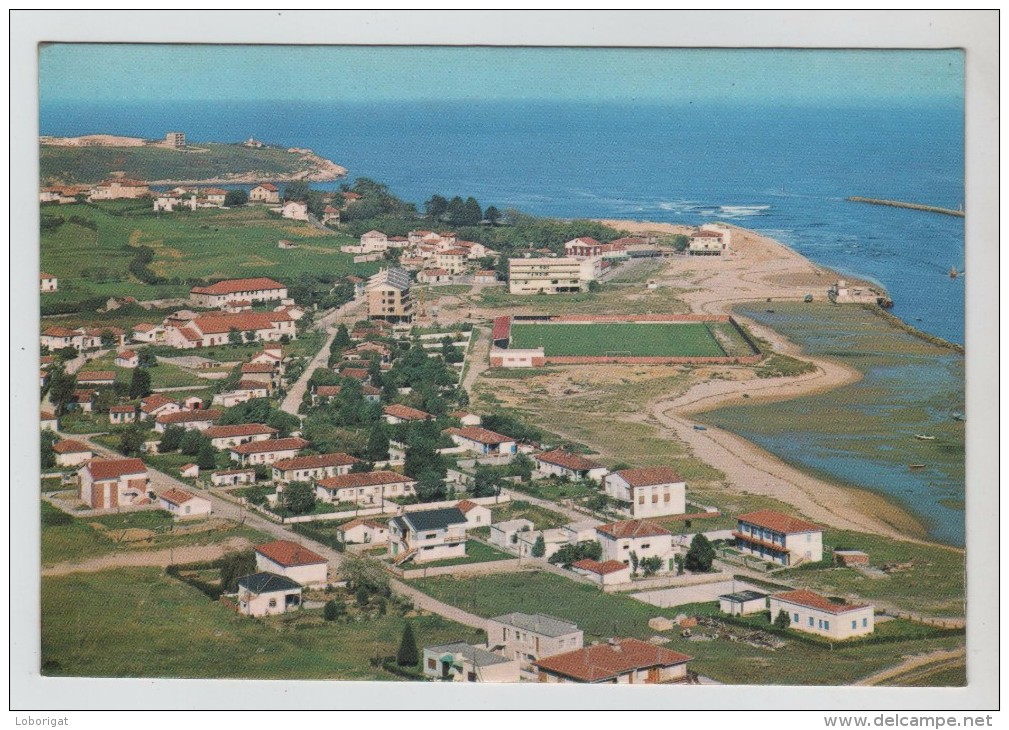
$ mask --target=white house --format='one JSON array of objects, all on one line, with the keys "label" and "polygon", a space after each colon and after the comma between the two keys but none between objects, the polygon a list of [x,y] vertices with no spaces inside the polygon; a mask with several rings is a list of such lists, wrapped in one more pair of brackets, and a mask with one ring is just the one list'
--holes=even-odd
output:
[{"label": "white house", "polygon": [[513,683],[520,680],[519,665],[517,661],[508,659],[481,647],[467,644],[463,642],[426,647],[423,651],[423,674],[430,679],[456,682]]},{"label": "white house", "polygon": [[287,483],[293,481],[306,481],[323,479],[348,474],[352,466],[361,460],[344,453],[338,452],[318,455],[304,456],[281,460],[273,463],[273,478],[275,482]]},{"label": "white house", "polygon": [[275,204],[280,202],[279,192],[279,188],[275,185],[271,183],[263,183],[253,188],[249,193],[249,202],[258,203]]},{"label": "white house", "polygon": [[139,356],[134,350],[124,350],[117,353],[117,354],[114,360],[114,366],[131,369],[138,367],[139,363]]},{"label": "white house", "polygon": [[145,420],[152,418],[156,418],[162,415],[178,412],[183,409],[179,403],[159,393],[155,393],[142,399],[140,403],[140,419]]},{"label": "white house", "polygon": [[255,546],[256,563],[258,570],[280,575],[295,581],[303,585],[323,585],[327,583],[328,562],[324,557],[295,542],[287,540],[277,540]]},{"label": "white house", "polygon": [[491,510],[487,507],[476,503],[470,500],[464,500],[457,503],[456,507],[464,514],[470,527],[490,526],[492,519],[492,515]]},{"label": "white house", "polygon": [[601,464],[576,454],[560,449],[550,451],[534,456],[537,473],[543,476],[553,476],[566,477],[572,479],[588,479],[598,482],[606,475],[608,470]]},{"label": "white house", "polygon": [[277,434],[279,430],[262,424],[253,423],[249,424],[221,425],[212,426],[203,431],[204,435],[210,438],[212,446],[219,449],[224,449],[246,443],[269,440]]},{"label": "white house", "polygon": [[568,531],[564,528],[550,528],[552,529],[524,531],[517,533],[517,539],[514,547],[518,549],[518,554],[523,557],[533,557],[536,542],[542,537],[544,542],[544,554],[540,557],[547,560],[555,554],[559,549],[568,544]]},{"label": "white house", "polygon": [[52,412],[44,411],[40,411],[40,430],[42,431],[49,430],[54,432],[58,430],[58,419]]},{"label": "white house", "polygon": [[517,452],[517,446],[515,440],[509,437],[481,427],[468,426],[461,428],[448,428],[443,432],[449,435],[457,445],[465,447],[469,450],[482,455],[498,455],[513,454]]},{"label": "white house", "polygon": [[390,537],[389,544],[389,555],[395,564],[399,565],[411,559],[416,563],[435,561],[445,559],[462,557],[466,556],[466,530],[468,525],[465,516],[457,507],[408,512],[389,520]]},{"label": "white house", "polygon": [[822,542],[822,528],[812,523],[772,510],[760,510],[760,511],[739,515],[737,519],[737,528],[733,533],[737,547],[742,553],[787,566],[795,565],[805,562],[817,562],[823,559]]},{"label": "white house", "polygon": [[452,418],[458,419],[463,426],[480,426],[482,421],[481,416],[467,411],[463,411],[454,411],[449,414]]},{"label": "white house", "polygon": [[505,521],[492,524],[488,540],[491,544],[510,551],[517,551],[517,546],[520,533],[528,532],[533,530],[534,525],[530,520],[522,518]]},{"label": "white house", "polygon": [[415,408],[410,407],[400,404],[395,404],[383,407],[383,416],[386,422],[393,425],[403,423],[433,420],[435,416]]},{"label": "white house", "polygon": [[45,272],[40,272],[39,278],[40,282],[40,292],[43,293],[54,292],[58,290],[58,278]]},{"label": "white house", "polygon": [[703,228],[691,234],[689,238],[688,251],[690,255],[714,255],[721,256],[727,249],[727,244],[723,232]]},{"label": "white house", "polygon": [[237,486],[247,484],[253,484],[255,481],[255,469],[233,469],[231,470],[222,470],[215,472],[211,475],[211,484],[216,487]]},{"label": "white house", "polygon": [[159,501],[161,508],[172,513],[176,519],[199,516],[204,516],[212,514],[212,503],[207,499],[180,489],[172,488],[159,495]]},{"label": "white house", "polygon": [[242,343],[253,341],[278,341],[286,335],[289,339],[297,339],[296,321],[286,312],[265,312],[245,311],[233,314],[218,312],[198,316],[184,323],[166,320],[165,333],[165,344],[180,349],[189,349],[233,344],[233,340],[237,337]]},{"label": "white house", "polygon": [[169,426],[178,426],[188,430],[198,430],[204,433],[218,420],[223,416],[223,410],[207,409],[206,410],[178,411],[170,413],[165,413],[156,417],[154,429],[157,433],[164,433]]},{"label": "white house", "polygon": [[243,300],[251,302],[264,302],[287,299],[287,286],[270,278],[264,277],[225,280],[206,286],[198,286],[191,288],[190,299],[195,306],[213,309],[230,302]]},{"label": "white house", "polygon": [[311,444],[307,440],[297,437],[270,439],[239,444],[228,448],[231,460],[236,462],[243,466],[261,464],[272,464],[277,461],[292,458],[301,450]]},{"label": "white house", "polygon": [[109,420],[110,424],[122,424],[135,422],[137,418],[137,410],[136,406],[130,405],[116,405],[109,408]]},{"label": "white house", "polygon": [[322,501],[332,503],[353,503],[363,506],[382,506],[387,499],[413,496],[415,493],[416,481],[410,477],[391,471],[375,471],[360,473],[347,473],[342,475],[316,481],[316,496]]},{"label": "white house", "polygon": [[536,674],[535,662],[542,658],[582,648],[585,634],[574,623],[543,614],[530,614],[515,612],[488,619],[486,628],[488,649],[517,662],[524,678],[533,679]]},{"label": "white house", "polygon": [[670,532],[655,523],[638,519],[598,526],[596,530],[598,539],[601,545],[603,561],[615,561],[632,566],[631,552],[635,553],[639,561],[646,558],[657,557],[663,562],[658,572],[663,572],[674,569],[673,560],[675,553]]},{"label": "white house", "polygon": [[147,323],[139,323],[133,327],[131,337],[135,342],[150,343],[156,343],[164,340],[165,330],[162,325]]},{"label": "white house", "polygon": [[791,628],[837,640],[842,640],[874,633],[874,606],[867,604],[858,604],[836,603],[807,589],[769,595],[770,619],[772,623],[782,610],[789,616]]},{"label": "white house", "polygon": [[730,615],[747,615],[767,611],[767,594],[752,590],[745,590],[719,596],[719,607],[721,612]]},{"label": "white house", "polygon": [[266,572],[262,572],[238,578],[239,613],[251,616],[263,616],[281,614],[299,608],[301,604],[302,586],[296,582],[286,577]]},{"label": "white house", "polygon": [[293,220],[308,221],[308,208],[307,203],[299,201],[288,201],[283,206],[281,210],[282,217]]},{"label": "white house", "polygon": [[66,468],[80,465],[92,459],[93,455],[92,449],[85,444],[79,441],[70,439],[66,439],[57,442],[52,446],[55,456],[57,466]]},{"label": "white house", "polygon": [[94,459],[84,465],[78,472],[78,498],[92,509],[103,509],[145,503],[147,499],[148,474],[145,464],[138,458],[126,458],[122,459]]},{"label": "white house", "polygon": [[388,524],[377,520],[365,518],[357,518],[336,528],[341,537],[342,542],[346,544],[376,544],[387,543],[389,538]]},{"label": "white house", "polygon": [[179,476],[183,478],[191,478],[195,479],[199,477],[200,469],[197,463],[188,463],[179,467]]},{"label": "white house", "polygon": [[649,467],[645,468],[623,470],[609,474],[603,480],[603,488],[607,496],[627,504],[631,516],[638,519],[659,516],[684,514],[686,510],[686,485],[684,479],[670,467]]},{"label": "white house", "polygon": [[571,570],[592,580],[601,586],[613,585],[631,582],[631,569],[630,565],[614,560],[608,560],[602,562],[586,558],[571,564]]}]

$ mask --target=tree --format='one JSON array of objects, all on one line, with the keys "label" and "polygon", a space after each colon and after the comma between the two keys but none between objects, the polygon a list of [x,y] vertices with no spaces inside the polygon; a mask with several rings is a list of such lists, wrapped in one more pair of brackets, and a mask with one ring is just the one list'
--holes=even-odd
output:
[{"label": "tree", "polygon": [[228,339],[229,343],[233,345],[238,345],[242,344],[242,334],[237,328],[233,327],[229,329]]},{"label": "tree", "polygon": [[249,197],[247,192],[242,189],[237,189],[235,190],[230,190],[225,194],[224,205],[227,207],[240,207],[246,205],[248,202]]},{"label": "tree", "polygon": [[681,252],[686,250],[689,245],[689,237],[685,235],[679,234],[672,237],[672,242],[673,246],[676,250]]},{"label": "tree", "polygon": [[287,510],[296,515],[309,513],[314,509],[316,501],[316,496],[311,483],[296,481],[288,484],[284,489],[282,495],[283,505]]},{"label": "tree", "polygon": [[501,212],[494,206],[489,206],[484,212],[484,218],[492,227],[496,226],[501,217]]},{"label": "tree", "polygon": [[179,448],[182,454],[189,456],[196,456],[199,452],[205,442],[209,444],[209,440],[197,429],[189,429],[184,431],[179,442]]},{"label": "tree", "polygon": [[120,437],[119,450],[123,455],[130,457],[136,457],[140,455],[142,446],[144,442],[144,438],[138,427],[134,426],[123,431]]},{"label": "tree", "polygon": [[360,460],[351,465],[348,473],[368,473],[374,471],[374,466],[370,461]]},{"label": "tree", "polygon": [[553,554],[548,560],[551,564],[559,564],[565,567],[569,567],[570,565],[583,559],[588,559],[599,560],[602,555],[602,548],[599,542],[593,541],[584,541],[571,545],[564,545]]},{"label": "tree", "polygon": [[599,281],[595,280],[591,280],[588,284],[588,291],[595,293],[601,291],[602,287]]},{"label": "tree", "polygon": [[180,447],[182,437],[188,432],[182,426],[172,425],[165,429],[158,447],[158,452],[163,454],[178,450]]},{"label": "tree", "polygon": [[784,609],[780,609],[779,612],[775,618],[773,624],[778,628],[785,629],[789,628],[791,621],[789,615]]},{"label": "tree", "polygon": [[372,430],[369,436],[365,457],[370,461],[382,461],[388,459],[390,454],[389,449],[389,438],[383,425],[379,422]]},{"label": "tree", "polygon": [[419,660],[419,654],[416,640],[410,623],[408,621],[405,625],[396,657],[396,661],[399,666],[406,667],[416,666]]},{"label": "tree", "polygon": [[445,214],[447,210],[448,202],[442,195],[433,195],[429,200],[425,202],[425,212],[427,217],[436,220],[440,220]]},{"label": "tree", "polygon": [[284,190],[284,199],[290,201],[307,201],[310,193],[310,189],[307,183],[302,181],[295,181],[287,184]]},{"label": "tree", "polygon": [[351,346],[352,342],[347,326],[342,323],[338,326],[337,331],[330,349],[333,352],[341,352]]},{"label": "tree", "polygon": [[642,569],[645,577],[653,575],[659,571],[662,567],[663,560],[657,556],[653,556],[651,557],[640,559],[640,566]]},{"label": "tree", "polygon": [[329,621],[335,621],[346,615],[346,606],[344,602],[331,599],[324,604],[323,615],[324,620]]},{"label": "tree", "polygon": [[676,569],[676,575],[684,575],[684,561],[682,556],[677,553],[674,557],[674,562]]},{"label": "tree", "polygon": [[686,555],[685,564],[686,569],[692,572],[710,572],[715,555],[715,551],[709,540],[703,534],[699,533],[693,539],[690,547]]},{"label": "tree", "polygon": [[637,574],[639,565],[639,558],[635,550],[631,550],[629,556],[631,564],[632,574],[635,575]]},{"label": "tree", "polygon": [[546,552],[546,544],[542,532],[537,538],[532,548],[531,553],[532,557],[537,558],[544,557]]},{"label": "tree", "polygon": [[251,330],[245,332],[245,340],[247,343],[251,343],[255,341],[256,337],[255,333]]},{"label": "tree", "polygon": [[100,343],[103,348],[108,348],[113,346],[116,341],[116,337],[113,332],[107,329],[103,329],[100,333]]},{"label": "tree", "polygon": [[41,433],[41,465],[43,469],[53,468],[56,464],[55,453],[52,446],[59,440],[59,436],[52,431],[47,429]]},{"label": "tree", "polygon": [[475,471],[472,492],[472,496],[477,497],[486,497],[497,496],[500,492],[502,479],[499,473],[494,468],[484,465],[478,464]]},{"label": "tree", "polygon": [[381,562],[366,556],[348,552],[343,554],[340,566],[341,575],[354,589],[364,586],[369,592],[385,596],[390,595],[388,575]]},{"label": "tree", "polygon": [[459,225],[474,226],[479,225],[483,218],[483,212],[477,200],[472,197],[468,197],[464,204],[464,217]]},{"label": "tree", "polygon": [[73,374],[67,374],[61,364],[53,367],[50,375],[48,395],[54,407],[57,416],[62,415],[71,399],[75,388],[75,378]]},{"label": "tree", "polygon": [[216,467],[217,451],[207,439],[200,448],[196,456],[196,462],[200,469],[205,470],[211,470]]},{"label": "tree", "polygon": [[220,562],[220,575],[221,587],[225,593],[232,593],[238,590],[238,580],[242,577],[255,573],[257,569],[255,554],[252,550],[225,555]]},{"label": "tree", "polygon": [[128,394],[130,399],[142,398],[152,394],[150,373],[145,369],[135,368],[132,374]]},{"label": "tree", "polygon": [[446,485],[441,475],[431,469],[418,474],[417,481],[416,492],[420,502],[431,502],[444,500],[447,496],[447,490]]}]

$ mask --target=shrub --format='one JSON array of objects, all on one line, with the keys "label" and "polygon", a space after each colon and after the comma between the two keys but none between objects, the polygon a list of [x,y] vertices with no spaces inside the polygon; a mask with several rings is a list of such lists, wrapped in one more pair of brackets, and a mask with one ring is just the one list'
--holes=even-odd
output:
[{"label": "shrub", "polygon": [[404,667],[416,666],[419,661],[419,654],[417,645],[411,625],[408,621],[405,625],[396,657],[397,666]]}]

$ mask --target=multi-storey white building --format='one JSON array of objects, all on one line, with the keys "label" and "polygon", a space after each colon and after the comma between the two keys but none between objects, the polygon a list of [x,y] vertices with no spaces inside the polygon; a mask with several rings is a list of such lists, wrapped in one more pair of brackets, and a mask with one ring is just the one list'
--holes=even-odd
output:
[{"label": "multi-storey white building", "polygon": [[509,258],[509,289],[512,294],[529,294],[544,293],[551,294],[587,291],[589,282],[598,279],[601,273],[601,258],[594,257],[585,259],[565,258]]},{"label": "multi-storey white building", "polygon": [[741,552],[783,565],[796,565],[802,562],[817,562],[823,559],[822,538],[822,528],[812,523],[772,510],[762,510],[737,516],[737,528],[733,533],[737,547]]},{"label": "multi-storey white building", "polygon": [[685,481],[679,474],[669,467],[649,467],[643,468],[622,470],[606,475],[603,481],[603,487],[607,496],[629,505],[630,515],[635,518],[642,518],[682,514],[686,512]]}]

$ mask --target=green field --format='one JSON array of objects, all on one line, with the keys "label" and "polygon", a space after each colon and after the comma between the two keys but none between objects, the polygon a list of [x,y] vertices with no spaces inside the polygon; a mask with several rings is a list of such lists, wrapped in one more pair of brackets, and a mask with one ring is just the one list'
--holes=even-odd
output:
[{"label": "green field", "polygon": [[[357,241],[339,234],[330,235],[299,222],[282,219],[259,206],[227,210],[210,209],[153,215],[146,202],[130,201],[131,208],[120,204],[41,206],[41,217],[65,220],[60,226],[44,228],[41,235],[41,269],[58,277],[60,291],[43,296],[45,302],[77,301],[94,296],[134,296],[140,299],[188,295],[189,286],[180,283],[149,286],[131,275],[128,268],[139,246],[147,246],[155,252],[150,268],[157,276],[178,280],[271,276],[287,283],[304,273],[336,277],[352,273],[366,277],[378,269],[378,263],[353,264],[352,255],[340,252],[340,247]],[[295,242],[296,249],[279,249],[276,244],[281,238]]]},{"label": "green field", "polygon": [[[414,586],[439,599],[481,616],[490,617],[510,612],[543,613],[575,622],[585,633],[585,644],[611,637],[632,637],[647,639],[659,633],[646,626],[649,619],[661,615],[673,617],[691,607],[660,609],[624,595],[603,593],[593,586],[575,582],[551,573],[523,572],[463,578],[441,577],[410,581]],[[680,637],[678,630],[664,634],[670,641],[663,646],[693,656],[690,669],[721,682],[736,684],[840,685],[849,683],[900,662],[903,656],[962,646],[965,638],[960,635],[886,643],[828,647],[796,640],[787,640],[784,646],[773,651],[723,639],[696,642]]]},{"label": "green field", "polygon": [[254,148],[216,143],[190,143],[190,150],[182,151],[156,146],[130,147],[67,147],[44,145],[40,147],[40,176],[42,183],[94,183],[106,178],[114,171],[122,171],[129,178],[152,181],[157,180],[187,181],[221,179],[254,172],[266,180],[286,176],[312,169],[313,165],[303,160],[302,155],[278,148]]},{"label": "green field", "polygon": [[[128,569],[43,578],[41,602],[42,673],[49,676],[394,680],[398,678],[370,665],[370,657],[395,655],[405,620],[399,615],[368,616],[349,623],[323,622],[320,610],[305,610],[264,620],[244,617],[203,595],[196,589],[165,575],[160,569]],[[455,641],[481,641],[477,631],[436,616],[418,616],[409,618],[419,647]]]},{"label": "green field", "polygon": [[649,356],[722,357],[727,355],[705,323],[688,322],[671,324],[663,323],[649,324],[631,323],[559,324],[513,324],[511,332],[511,347],[517,349],[543,347],[546,356],[606,356],[610,355]]}]

